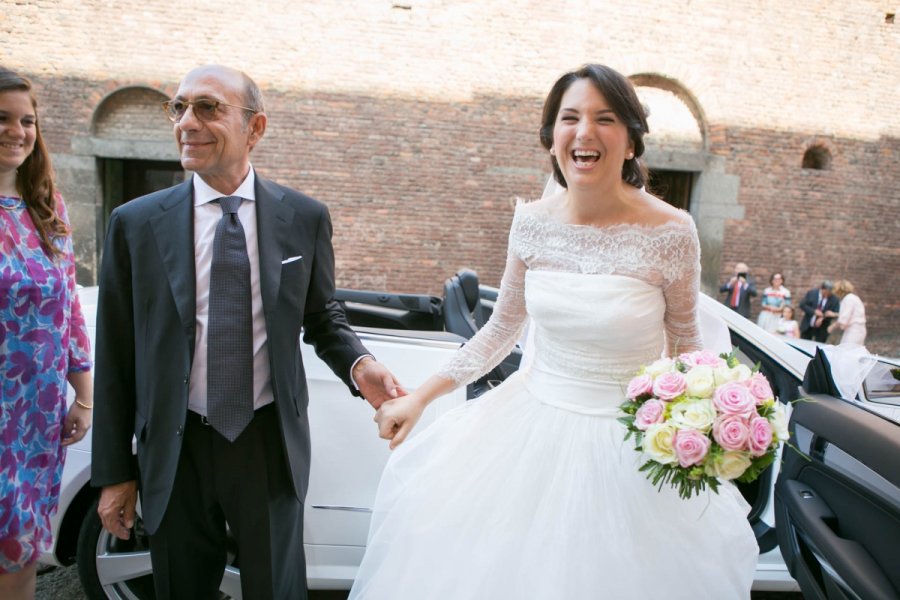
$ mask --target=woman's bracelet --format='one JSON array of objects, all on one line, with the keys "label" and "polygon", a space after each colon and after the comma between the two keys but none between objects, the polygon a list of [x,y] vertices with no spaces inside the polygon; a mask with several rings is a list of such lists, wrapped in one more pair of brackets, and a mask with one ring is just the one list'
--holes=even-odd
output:
[{"label": "woman's bracelet", "polygon": [[89,410],[93,409],[93,403],[89,405],[84,403],[78,399],[76,397],[75,402],[79,407]]}]

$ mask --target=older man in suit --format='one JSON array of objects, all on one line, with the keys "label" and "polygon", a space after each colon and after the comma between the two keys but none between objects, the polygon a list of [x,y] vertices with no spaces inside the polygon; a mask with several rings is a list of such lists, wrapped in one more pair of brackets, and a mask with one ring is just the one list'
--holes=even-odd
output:
[{"label": "older man in suit", "polygon": [[833,293],[833,283],[828,280],[824,280],[818,289],[814,288],[808,291],[800,304],[800,308],[804,313],[800,326],[801,338],[826,343],[829,334],[828,329],[834,318],[838,316],[840,308],[840,301]]},{"label": "older man in suit", "polygon": [[746,318],[750,318],[750,298],[757,296],[757,292],[755,282],[749,275],[749,267],[744,263],[740,262],[735,265],[734,275],[720,287],[720,291],[723,295],[723,303]]},{"label": "older man in suit", "polygon": [[[183,184],[128,202],[112,213],[105,242],[97,320],[96,383],[92,480],[102,491],[98,509],[105,528],[126,540],[133,525],[138,487],[141,494],[144,528],[149,535],[156,593],[159,598],[216,598],[226,562],[226,523],[235,537],[244,598],[306,598],[302,521],[310,458],[307,388],[300,350],[300,334],[351,390],[376,406],[402,392],[393,376],[368,353],[349,326],[339,305],[334,300],[334,261],[329,213],[322,203],[257,175],[249,162],[250,153],[263,136],[267,122],[259,89],[246,74],[219,65],[191,70],[165,108],[172,121],[183,167],[195,175]],[[132,455],[132,437],[137,437],[137,461]]]}]

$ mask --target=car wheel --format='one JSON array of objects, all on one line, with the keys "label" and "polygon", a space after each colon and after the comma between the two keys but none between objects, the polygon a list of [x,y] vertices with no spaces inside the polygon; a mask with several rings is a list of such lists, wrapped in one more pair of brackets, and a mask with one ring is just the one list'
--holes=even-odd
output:
[{"label": "car wheel", "polygon": [[119,599],[138,600],[151,600],[155,598],[148,538],[143,529],[140,517],[136,519],[135,527],[130,540],[120,540],[103,528],[97,510],[98,501],[94,501],[88,510],[80,529],[76,554],[79,577],[87,597],[93,600]]}]

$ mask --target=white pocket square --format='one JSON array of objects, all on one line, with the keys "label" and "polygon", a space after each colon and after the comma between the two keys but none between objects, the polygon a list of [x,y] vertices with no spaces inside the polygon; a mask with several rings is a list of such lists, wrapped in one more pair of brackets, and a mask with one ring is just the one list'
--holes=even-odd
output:
[{"label": "white pocket square", "polygon": [[296,256],[290,257],[283,260],[281,262],[282,265],[288,264],[299,260],[302,258],[302,255],[298,255]]}]

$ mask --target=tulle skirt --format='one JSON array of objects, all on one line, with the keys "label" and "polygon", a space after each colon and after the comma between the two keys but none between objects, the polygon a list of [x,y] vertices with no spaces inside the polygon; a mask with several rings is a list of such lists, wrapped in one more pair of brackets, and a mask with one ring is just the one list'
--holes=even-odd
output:
[{"label": "tulle skirt", "polygon": [[621,402],[621,386],[611,384],[561,385],[550,395],[552,380],[535,385],[529,373],[522,371],[479,399],[453,410],[398,448],[390,459],[377,493],[367,550],[350,598],[415,600],[657,598],[749,598],[759,549],[746,516],[749,507],[732,484],[722,485],[719,494],[706,493],[685,501],[669,488],[659,491],[637,471],[641,460],[631,441],[623,442],[624,426],[617,422],[614,406]]}]

